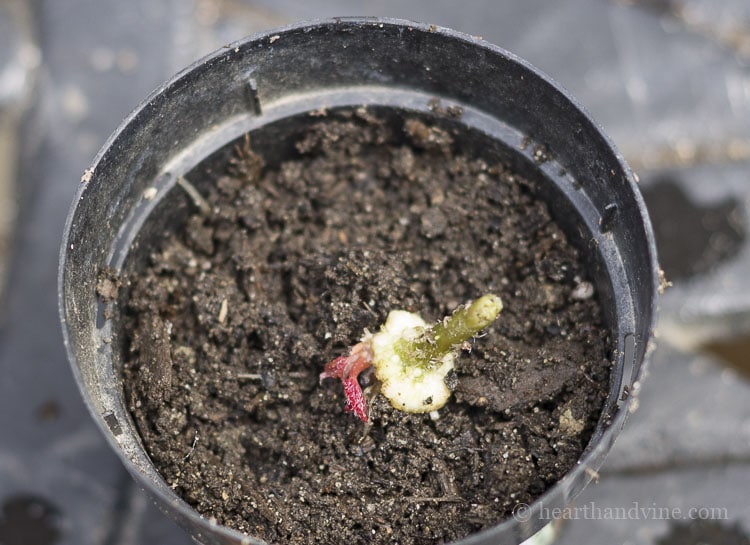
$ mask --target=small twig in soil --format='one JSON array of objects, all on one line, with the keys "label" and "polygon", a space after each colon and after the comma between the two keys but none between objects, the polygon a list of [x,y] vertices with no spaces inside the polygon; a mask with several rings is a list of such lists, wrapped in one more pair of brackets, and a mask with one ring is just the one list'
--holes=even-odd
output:
[{"label": "small twig in soil", "polygon": [[198,434],[196,432],[194,439],[194,440],[190,449],[183,459],[183,461],[187,461],[191,456],[194,452],[199,438]]},{"label": "small twig in soil", "polygon": [[[244,136],[242,144],[234,147],[235,154],[230,160],[230,173],[246,182],[256,182],[261,179],[261,175],[264,165],[262,157],[253,151],[250,141],[250,137],[247,132]],[[277,194],[272,193],[272,195],[277,196]]]},{"label": "small twig in soil", "polygon": [[[381,382],[375,381],[376,382],[364,390],[364,394],[368,407],[381,391]],[[365,423],[360,439],[358,440],[358,444],[362,445],[366,440],[371,439],[369,434],[373,427],[372,423],[368,418]],[[372,369],[367,369],[365,373],[372,371]]]},{"label": "small twig in soil", "polygon": [[442,497],[412,497],[407,499],[411,503],[425,503],[429,502],[440,503],[466,503],[466,500],[460,497],[455,497],[446,496]]},{"label": "small twig in soil", "polygon": [[370,312],[373,316],[378,316],[367,302],[363,301],[362,303],[366,310]]},{"label": "small twig in soil", "polygon": [[225,324],[228,312],[228,301],[225,297],[225,299],[223,299],[221,304],[218,316],[218,320],[221,325]]},{"label": "small twig in soil", "polygon": [[[234,375],[234,379],[241,380],[250,380],[259,381],[263,379],[262,375],[258,373],[238,373]],[[305,372],[290,372],[283,375],[289,378],[306,378],[310,375]]]},{"label": "small twig in soil", "polygon": [[582,376],[591,383],[594,384],[597,382],[586,373],[583,373]]},{"label": "small twig in soil", "polygon": [[236,379],[241,380],[262,380],[262,378],[261,374],[255,373],[237,373],[235,376]]},{"label": "small twig in soil", "polygon": [[206,216],[210,216],[212,211],[211,207],[209,204],[192,184],[183,176],[177,177],[177,184],[185,191],[202,214]]},{"label": "small twig in soil", "polygon": [[455,483],[455,474],[443,460],[437,459],[434,461],[435,467],[435,473],[442,492],[443,497],[448,497],[452,498],[461,497]]},{"label": "small twig in soil", "polygon": [[457,447],[445,450],[446,453],[452,453],[461,451],[480,452],[484,452],[487,450],[484,448],[473,447],[463,446],[459,446],[461,447]]}]

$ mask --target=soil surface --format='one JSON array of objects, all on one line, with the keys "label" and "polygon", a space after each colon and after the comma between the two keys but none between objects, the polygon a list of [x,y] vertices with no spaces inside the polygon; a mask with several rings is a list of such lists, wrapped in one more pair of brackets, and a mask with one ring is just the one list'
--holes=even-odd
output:
[{"label": "soil surface", "polygon": [[[127,339],[125,396],[150,457],[171,487],[202,514],[226,525],[273,543],[373,543],[426,544],[449,542],[504,520],[518,502],[530,503],[575,465],[601,413],[610,375],[609,343],[596,298],[577,253],[534,193],[533,183],[499,165],[460,154],[451,132],[412,118],[396,129],[361,110],[316,120],[312,130],[297,143],[298,157],[271,169],[245,144],[223,171],[204,172],[213,181],[205,201],[176,233],[168,234],[151,255],[147,269],[124,281],[123,325]],[[458,357],[456,394],[437,416],[399,413],[380,395],[371,400],[368,425],[345,412],[341,381],[317,380],[326,362],[346,352],[368,330],[375,331],[392,309],[406,309],[434,322],[467,301],[491,291],[502,297],[505,308],[494,324]],[[103,296],[112,296],[113,282],[102,280]]]}]

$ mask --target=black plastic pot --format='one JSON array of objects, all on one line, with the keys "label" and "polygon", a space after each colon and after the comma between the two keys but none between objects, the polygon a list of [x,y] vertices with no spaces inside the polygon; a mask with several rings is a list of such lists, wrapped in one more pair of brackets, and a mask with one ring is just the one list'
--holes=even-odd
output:
[{"label": "black plastic pot", "polygon": [[[442,28],[388,19],[337,19],[288,27],[234,43],[198,62],[155,91],[111,136],[84,177],[67,220],[60,261],[59,302],[66,346],[78,384],[96,422],[137,481],[153,495],[160,507],[202,543],[256,543],[254,539],[207,521],[175,495],[155,469],[144,450],[124,402],[120,376],[122,344],[96,293],[97,276],[104,266],[120,271],[126,263],[137,264],[152,231],[180,218],[170,212],[169,199],[177,179],[218,149],[251,130],[253,145],[272,163],[290,153],[290,134],[300,131],[311,118],[306,113],[324,108],[367,105],[395,115],[406,112],[430,115],[431,99],[440,98],[443,106],[460,105],[464,112],[460,119],[471,145],[511,163],[524,174],[541,180],[541,198],[546,200],[553,215],[582,252],[593,277],[616,345],[614,373],[604,413],[579,465],[518,517],[461,541],[465,544],[518,543],[541,529],[548,521],[540,519],[540,510],[566,507],[593,477],[621,429],[629,412],[634,408],[653,328],[658,280],[654,242],[647,214],[629,168],[597,125],[563,89],[524,61],[480,39]],[[538,161],[542,145],[552,159]],[[160,221],[143,222],[156,209]]]}]

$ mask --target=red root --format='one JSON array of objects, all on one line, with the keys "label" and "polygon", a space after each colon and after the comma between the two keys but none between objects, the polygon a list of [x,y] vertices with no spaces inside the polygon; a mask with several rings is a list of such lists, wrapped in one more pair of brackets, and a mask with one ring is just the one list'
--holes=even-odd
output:
[{"label": "red root", "polygon": [[329,378],[338,378],[342,380],[346,397],[345,411],[353,413],[364,422],[368,422],[368,416],[366,402],[362,389],[357,379],[359,374],[372,366],[372,350],[369,342],[360,342],[352,348],[348,356],[340,356],[325,365],[324,372],[320,374],[320,381]]}]

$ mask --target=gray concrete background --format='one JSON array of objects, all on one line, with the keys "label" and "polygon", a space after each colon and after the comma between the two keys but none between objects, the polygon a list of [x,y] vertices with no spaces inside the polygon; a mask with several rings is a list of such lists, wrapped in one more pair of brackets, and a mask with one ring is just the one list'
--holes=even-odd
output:
[{"label": "gray concrete background", "polygon": [[[160,515],[136,488],[90,422],[75,387],[62,348],[55,301],[57,254],[65,215],[80,176],[110,132],[149,91],[185,65],[225,43],[257,31],[301,19],[342,15],[385,15],[429,22],[480,35],[529,60],[566,86],[595,115],[641,176],[663,253],[672,257],[663,266],[676,281],[662,301],[661,341],[636,414],[608,459],[598,484],[588,487],[576,505],[609,507],[724,508],[719,527],[750,529],[750,368],[746,336],[750,328],[750,246],[746,239],[750,186],[750,3],[744,0],[541,1],[355,0],[129,0],[6,0],[0,4],[0,281],[5,287],[0,318],[0,544],[131,545],[139,543],[188,544],[190,538]],[[562,525],[562,544],[608,543],[653,544],[681,522],[644,515],[626,520],[572,520]]]}]

